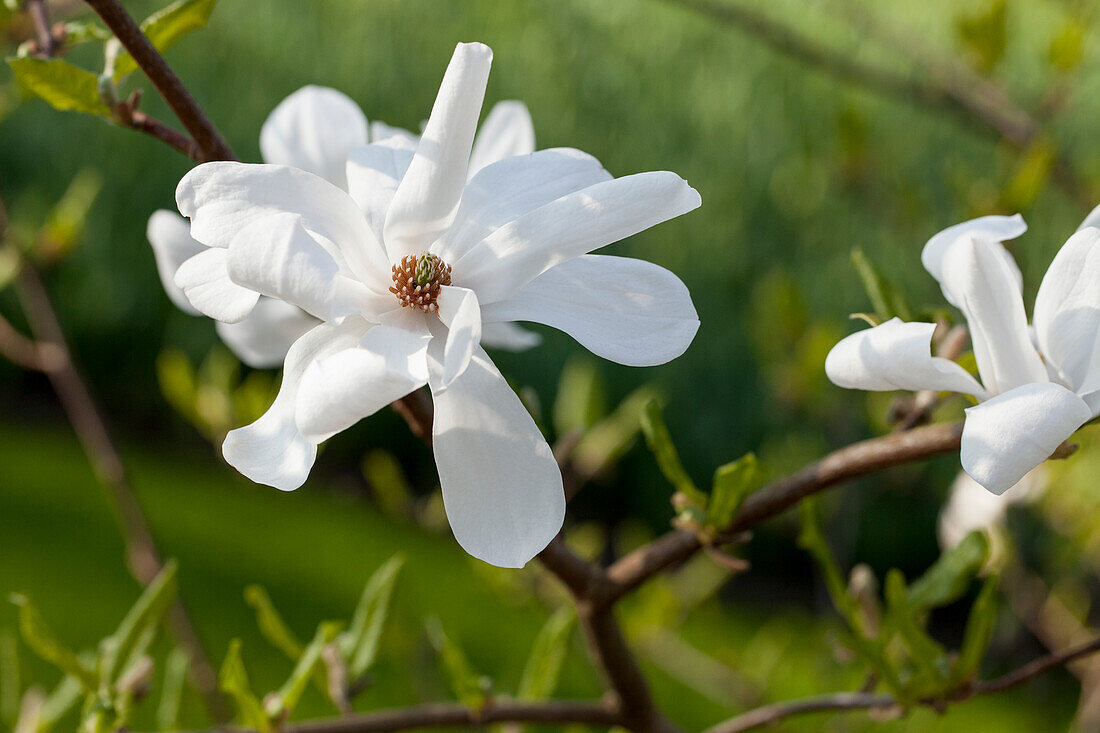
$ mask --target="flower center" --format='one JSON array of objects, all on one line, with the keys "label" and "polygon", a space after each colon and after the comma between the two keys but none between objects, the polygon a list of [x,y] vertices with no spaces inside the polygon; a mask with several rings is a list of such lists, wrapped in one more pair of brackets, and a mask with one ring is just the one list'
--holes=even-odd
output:
[{"label": "flower center", "polygon": [[435,256],[426,253],[419,256],[408,255],[403,258],[400,264],[392,266],[392,277],[394,285],[389,288],[403,307],[411,307],[427,312],[438,312],[437,300],[442,286],[451,285],[451,267]]}]

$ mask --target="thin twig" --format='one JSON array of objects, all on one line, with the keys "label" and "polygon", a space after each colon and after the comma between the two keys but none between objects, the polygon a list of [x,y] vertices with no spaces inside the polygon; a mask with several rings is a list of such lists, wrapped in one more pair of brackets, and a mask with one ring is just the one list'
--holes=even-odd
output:
[{"label": "thin twig", "polygon": [[36,32],[38,48],[38,54],[45,57],[53,57],[57,52],[59,45],[51,29],[48,11],[45,0],[26,0],[25,7],[32,20]]},{"label": "thin twig", "polygon": [[117,0],[85,0],[97,13],[157,89],[198,145],[204,161],[221,160],[234,160],[233,152],[184,85],[144,34],[138,25]]}]

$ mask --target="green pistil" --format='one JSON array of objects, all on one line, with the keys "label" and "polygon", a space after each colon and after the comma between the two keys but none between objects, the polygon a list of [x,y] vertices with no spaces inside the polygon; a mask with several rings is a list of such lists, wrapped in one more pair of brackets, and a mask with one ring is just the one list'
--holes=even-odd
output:
[{"label": "green pistil", "polygon": [[428,285],[432,281],[435,276],[437,268],[436,263],[436,258],[430,254],[423,254],[418,259],[415,276],[416,284],[422,286]]}]

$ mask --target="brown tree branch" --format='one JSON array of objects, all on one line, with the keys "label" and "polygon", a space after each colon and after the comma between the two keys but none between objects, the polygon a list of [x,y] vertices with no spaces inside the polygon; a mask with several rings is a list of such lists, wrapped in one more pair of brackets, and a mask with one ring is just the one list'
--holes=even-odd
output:
[{"label": "brown tree branch", "polygon": [[35,28],[39,55],[46,57],[51,57],[55,55],[59,46],[58,42],[51,29],[48,11],[45,0],[26,0],[25,8],[31,18]]},{"label": "brown tree branch", "polygon": [[[787,718],[817,712],[843,712],[875,708],[904,708],[902,703],[890,695],[877,695],[863,692],[828,694],[764,706],[748,712],[708,729],[707,733],[740,733],[772,725]],[[979,681],[964,686],[944,699],[924,699],[918,703],[940,710],[945,702],[961,702],[980,695],[999,693],[1021,685],[1044,673],[1100,651],[1100,637],[1081,645],[1036,659],[1005,675],[991,680]]]},{"label": "brown tree branch", "polygon": [[157,89],[198,145],[202,161],[235,160],[233,152],[181,81],[144,34],[138,25],[117,0],[86,0],[108,27]]}]

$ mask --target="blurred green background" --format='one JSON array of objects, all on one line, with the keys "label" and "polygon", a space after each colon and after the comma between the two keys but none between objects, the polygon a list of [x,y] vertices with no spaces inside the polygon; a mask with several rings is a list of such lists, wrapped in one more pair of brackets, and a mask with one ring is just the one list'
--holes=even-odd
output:
[{"label": "blurred green background", "polygon": [[[220,0],[208,28],[181,41],[166,56],[243,160],[258,160],[259,125],[282,98],[305,83],[336,87],[358,101],[369,118],[414,129],[427,113],[455,42],[480,39],[495,50],[486,103],[521,98],[532,111],[539,147],[572,146],[591,152],[615,175],[668,168],[701,192],[703,208],[606,250],[652,260],[678,273],[690,288],[703,324],[690,351],[672,364],[642,371],[591,360],[611,406],[645,383],[667,395],[666,418],[689,471],[701,481],[718,465],[754,449],[776,475],[883,427],[888,399],[841,392],[823,378],[823,356],[839,337],[858,327],[846,315],[871,308],[848,258],[861,247],[915,305],[942,306],[942,297],[919,263],[920,246],[936,231],[977,214],[1022,212],[1032,229],[1011,247],[1024,272],[1028,304],[1050,259],[1079,222],[1100,162],[1100,77],[1090,3],[1059,0],[741,2],[851,59],[921,78],[900,45],[873,42],[858,21],[868,15],[933,58],[952,59],[1006,89],[1028,109],[1038,109],[1043,132],[1023,151],[947,112],[839,80],[703,13],[658,0]],[[171,347],[200,363],[217,343],[211,322],[177,312],[161,289],[143,230],[155,208],[173,208],[173,188],[191,162],[156,141],[85,116],[58,113],[36,99],[17,104],[10,86],[0,121],[0,190],[16,229],[37,226],[80,171],[96,170],[104,181],[77,248],[46,274],[75,353],[119,439],[164,554],[181,559],[182,591],[216,660],[236,635],[259,687],[277,685],[289,669],[260,639],[240,592],[250,582],[263,583],[303,637],[321,617],[348,615],[369,572],[398,549],[409,556],[375,684],[362,699],[365,708],[445,697],[423,635],[422,616],[438,615],[479,669],[512,687],[545,612],[528,588],[536,573],[500,573],[464,556],[448,535],[392,516],[370,501],[359,461],[371,449],[397,457],[417,495],[430,496],[436,479],[429,454],[388,410],[331,440],[306,487],[290,496],[250,484],[221,462],[208,441],[167,402],[157,381],[157,355]],[[658,696],[677,720],[694,730],[764,701],[859,686],[859,671],[831,652],[832,611],[794,537],[795,523],[784,518],[762,528],[745,552],[754,570],[706,594],[688,616],[689,592],[671,583],[623,610],[655,678]],[[45,379],[0,361],[0,592],[28,591],[74,645],[90,644],[111,629],[136,595],[109,512]],[[936,519],[958,462],[947,458],[842,488],[829,500],[829,532],[842,562],[918,574],[937,557]],[[605,560],[668,526],[670,491],[643,447],[636,447],[570,505],[575,540]],[[862,715],[791,722],[789,730],[1064,730],[1076,707],[1077,682],[1063,671],[1008,695],[883,724]],[[546,343],[531,353],[494,357],[548,426],[564,365],[582,351],[568,336],[542,328]],[[998,632],[990,673],[1038,653],[1042,647],[1006,613]],[[600,689],[577,638],[558,693],[583,697]],[[1051,178],[1050,151],[1071,162],[1084,183],[1073,198]],[[946,641],[959,638],[966,605],[933,620]],[[136,74],[129,84],[146,88],[144,107],[166,121],[172,115]],[[69,59],[94,70],[103,62],[95,45],[75,49]],[[1053,531],[1026,518],[1020,531],[1040,547]],[[1062,558],[1056,567],[1091,588],[1092,572]],[[0,292],[0,311],[22,328],[16,298]],[[50,671],[29,661],[28,679],[49,684]],[[138,18],[160,6],[152,2],[127,2]],[[324,711],[319,697],[306,703],[315,715]],[[0,627],[15,614],[0,608]]]}]

